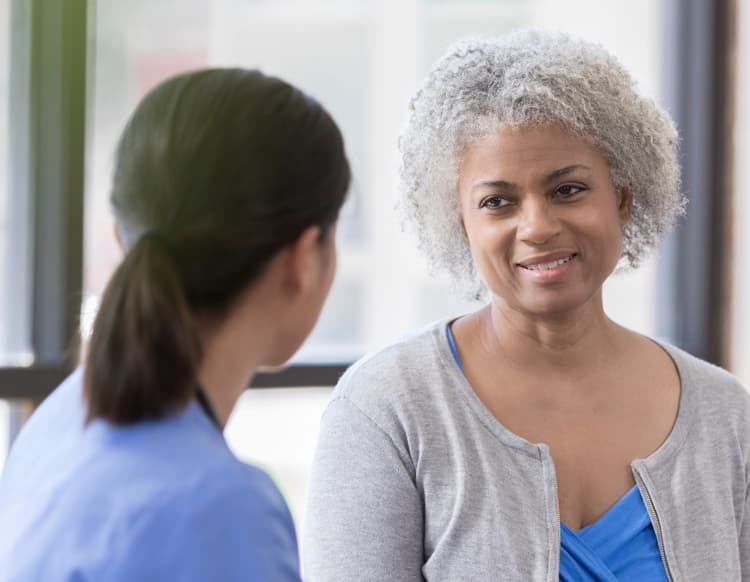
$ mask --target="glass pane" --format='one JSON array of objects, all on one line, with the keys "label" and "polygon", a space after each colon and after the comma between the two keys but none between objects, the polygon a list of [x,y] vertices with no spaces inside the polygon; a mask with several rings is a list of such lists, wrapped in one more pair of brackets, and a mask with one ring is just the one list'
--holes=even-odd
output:
[{"label": "glass pane", "polygon": [[733,314],[731,323],[732,345],[730,365],[733,372],[741,378],[745,386],[750,390],[750,306],[750,270],[744,267],[750,263],[750,198],[746,193],[746,186],[750,181],[750,166],[747,162],[750,158],[750,6],[746,3],[737,3],[738,18],[737,23],[738,29],[737,34],[738,50],[735,70],[737,77],[736,124],[734,129],[735,151],[734,155],[736,172],[734,177],[735,193],[733,204],[733,231],[734,241],[732,274],[734,278],[733,293]]},{"label": "glass pane", "polygon": [[22,366],[30,364],[33,359],[30,348],[30,257],[28,177],[28,112],[29,52],[25,48],[11,57],[11,53],[24,44],[28,37],[29,6],[25,3],[0,0],[0,365]]},{"label": "glass pane", "polygon": [[[604,44],[630,69],[646,93],[659,101],[662,1],[648,0],[504,0],[385,0],[374,2],[343,0],[278,1],[272,0],[132,0],[126,3],[101,1],[97,4],[91,115],[88,125],[84,326],[91,321],[101,289],[120,256],[113,239],[107,199],[115,140],[137,100],[154,84],[173,73],[208,65],[257,67],[295,83],[326,104],[343,129],[354,172],[355,185],[340,225],[339,269],[332,293],[316,330],[297,357],[297,361],[348,361],[426,322],[477,308],[452,295],[445,280],[431,277],[411,237],[403,234],[393,206],[395,201],[396,140],[403,123],[408,100],[432,63],[456,37],[474,33],[501,33],[516,27],[537,25],[566,30]],[[308,461],[325,392],[291,391],[252,391],[242,399],[226,434],[240,457],[256,459],[278,477],[298,517],[303,503]],[[655,261],[640,270],[613,278],[605,287],[605,301],[613,318],[644,333],[654,333]],[[279,413],[278,423],[267,423],[265,409]],[[292,422],[286,415],[298,410],[307,420]],[[638,42],[633,42],[632,30],[638,30]],[[271,432],[288,425],[288,431]]]}]

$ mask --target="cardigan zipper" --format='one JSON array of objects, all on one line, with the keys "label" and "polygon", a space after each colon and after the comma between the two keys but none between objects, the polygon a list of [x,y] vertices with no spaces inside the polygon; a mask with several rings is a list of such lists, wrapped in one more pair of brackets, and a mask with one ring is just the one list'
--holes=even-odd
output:
[{"label": "cardigan zipper", "polygon": [[555,532],[550,551],[552,552],[551,557],[552,563],[557,563],[557,576],[551,575],[555,568],[551,568],[548,572],[550,578],[553,582],[559,579],[561,536],[560,531],[561,517],[560,519],[559,499],[555,465],[548,447],[543,445],[547,449],[542,449],[543,464],[546,456],[546,461],[549,465],[552,484],[552,503],[554,511],[552,526],[552,531]]},{"label": "cardigan zipper", "polygon": [[670,582],[675,581],[666,557],[664,546],[662,526],[658,515],[655,509],[651,495],[644,481],[640,472],[637,467],[633,466],[632,468],[635,478],[640,490],[644,494],[643,498],[655,532],[662,561],[667,577]]}]

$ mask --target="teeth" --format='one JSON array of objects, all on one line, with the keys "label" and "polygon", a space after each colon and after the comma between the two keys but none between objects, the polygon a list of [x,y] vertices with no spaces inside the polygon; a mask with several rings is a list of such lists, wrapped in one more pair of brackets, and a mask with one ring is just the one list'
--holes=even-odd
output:
[{"label": "teeth", "polygon": [[534,271],[539,270],[549,270],[559,266],[570,261],[575,257],[572,255],[567,257],[550,262],[531,265],[525,267],[526,269]]}]

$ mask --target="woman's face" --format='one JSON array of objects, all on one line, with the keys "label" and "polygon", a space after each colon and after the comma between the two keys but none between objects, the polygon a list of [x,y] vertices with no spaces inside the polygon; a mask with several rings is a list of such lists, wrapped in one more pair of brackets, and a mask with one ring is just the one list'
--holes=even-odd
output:
[{"label": "woman's face", "polygon": [[471,144],[466,148],[459,171],[458,186],[463,226],[478,272],[493,295],[513,310],[534,316],[560,314],[583,306],[600,293],[602,284],[615,267],[621,255],[622,227],[630,218],[631,196],[626,190],[616,191],[612,183],[607,162],[596,148],[554,124],[519,129],[501,128],[494,134]]}]

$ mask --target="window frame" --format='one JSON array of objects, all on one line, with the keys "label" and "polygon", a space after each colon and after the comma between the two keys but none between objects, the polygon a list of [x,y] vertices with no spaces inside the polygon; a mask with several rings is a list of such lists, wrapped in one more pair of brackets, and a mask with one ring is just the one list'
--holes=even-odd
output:
[{"label": "window frame", "polygon": [[30,366],[0,367],[0,398],[40,400],[74,367],[77,356],[83,249],[83,163],[86,99],[87,0],[65,0],[58,2],[11,0],[11,31],[10,112],[10,134],[15,146],[9,149],[10,187],[15,196],[10,235],[13,247],[9,272],[21,274],[22,284],[14,287],[11,298],[17,305],[11,320],[12,331],[28,337],[33,360]]}]

